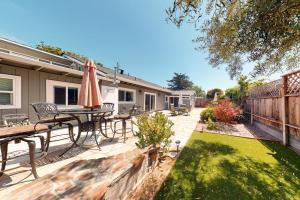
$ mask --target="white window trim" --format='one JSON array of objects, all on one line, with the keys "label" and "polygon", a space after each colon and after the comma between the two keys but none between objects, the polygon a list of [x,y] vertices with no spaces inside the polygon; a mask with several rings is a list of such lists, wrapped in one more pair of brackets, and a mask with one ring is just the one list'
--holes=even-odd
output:
[{"label": "white window trim", "polygon": [[156,93],[144,92],[144,110],[147,110],[145,109],[146,99],[146,94],[153,95],[155,96],[155,99],[154,110],[149,110],[151,111],[155,111],[156,110],[157,100],[157,94]]},{"label": "white window trim", "polygon": [[133,93],[133,101],[119,101],[119,95],[118,98],[118,102],[121,104],[135,104],[136,102],[136,90],[127,88],[119,87],[118,90],[118,96],[119,94],[120,89],[122,91],[134,92]]},{"label": "white window trim", "polygon": [[0,109],[20,109],[21,107],[21,76],[10,75],[6,74],[0,74],[0,78],[12,79],[13,81],[13,100],[12,105],[0,105]]},{"label": "white window trim", "polygon": [[[46,80],[46,102],[50,103],[54,103],[54,87],[56,86],[69,88],[69,87],[73,88],[77,88],[78,90],[78,94],[79,96],[80,88],[80,84],[73,83],[60,81],[48,80]],[[58,105],[58,108],[62,109],[66,109],[71,108],[69,109],[76,108],[80,108],[83,106],[77,105]],[[68,104],[68,92],[66,92],[66,104]]]}]

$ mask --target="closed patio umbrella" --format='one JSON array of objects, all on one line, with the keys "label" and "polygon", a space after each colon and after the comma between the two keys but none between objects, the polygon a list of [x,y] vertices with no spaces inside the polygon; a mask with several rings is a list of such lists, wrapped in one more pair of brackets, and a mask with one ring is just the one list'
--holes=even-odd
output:
[{"label": "closed patio umbrella", "polygon": [[82,105],[86,108],[96,108],[101,107],[102,103],[103,103],[102,100],[96,74],[96,67],[93,61],[89,60],[88,59],[85,63],[83,76],[81,86],[79,97],[78,105]]}]

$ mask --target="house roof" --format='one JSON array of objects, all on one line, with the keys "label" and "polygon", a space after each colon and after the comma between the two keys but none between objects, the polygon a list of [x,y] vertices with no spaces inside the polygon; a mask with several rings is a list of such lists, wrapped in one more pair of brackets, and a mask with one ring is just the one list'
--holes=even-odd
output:
[{"label": "house roof", "polygon": [[[145,87],[161,91],[169,93],[173,92],[172,91],[157,84],[147,81],[144,80],[130,75],[117,73],[117,80],[118,80],[122,82],[128,83]],[[112,68],[105,67],[102,65],[96,64],[98,70],[106,74],[107,76],[108,77],[113,79],[114,78],[115,70],[111,69]],[[69,59],[76,59],[73,61],[77,60],[78,64],[83,64],[85,61],[81,58],[76,57],[73,55],[66,54],[62,55]]]},{"label": "house roof", "polygon": [[197,93],[193,90],[180,90],[176,91],[172,91],[172,95],[194,95]]},{"label": "house roof", "polygon": [[[33,69],[37,71],[48,69],[53,72],[56,71],[64,75],[70,75],[81,76],[83,72],[82,71],[82,67],[85,61],[73,55],[68,55],[67,53],[62,56],[57,55],[46,52],[5,38],[0,37],[0,62],[2,62],[1,59],[5,61],[11,61],[28,65],[35,68]],[[171,93],[172,91],[157,84],[132,76],[118,73],[116,78],[121,82],[123,82],[140,86],[164,92]],[[114,79],[114,70],[110,68],[97,64],[97,72],[98,78],[112,82]]]}]

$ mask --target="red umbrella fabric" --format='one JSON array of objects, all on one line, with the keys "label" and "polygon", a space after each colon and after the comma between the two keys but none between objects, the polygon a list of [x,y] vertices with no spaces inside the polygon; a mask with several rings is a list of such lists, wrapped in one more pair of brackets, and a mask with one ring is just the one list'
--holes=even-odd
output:
[{"label": "red umbrella fabric", "polygon": [[85,63],[84,68],[83,78],[82,80],[80,92],[79,96],[78,105],[82,105],[86,108],[97,108],[101,106],[103,102],[101,96],[96,73],[96,67],[93,61],[89,60],[88,59]]}]

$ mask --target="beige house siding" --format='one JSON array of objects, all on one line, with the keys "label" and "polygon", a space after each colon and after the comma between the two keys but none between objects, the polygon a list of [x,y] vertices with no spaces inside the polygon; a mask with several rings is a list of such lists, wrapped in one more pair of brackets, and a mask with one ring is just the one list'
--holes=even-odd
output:
[{"label": "beige house siding", "polygon": [[[165,101],[164,101],[166,93],[150,89],[143,87],[130,85],[122,83],[121,82],[118,86],[123,88],[127,88],[132,89],[136,91],[136,101],[135,103],[143,109],[144,109],[144,96],[145,92],[154,93],[156,94],[156,110],[163,110],[165,107]],[[119,112],[125,112],[129,110],[133,105],[134,104],[123,104],[119,103]]]},{"label": "beige house siding", "polygon": [[[51,80],[68,82],[73,83],[81,83],[81,79],[60,75],[53,74],[49,73],[36,71],[27,69],[21,68],[17,66],[11,66],[5,65],[0,63],[0,74],[7,74],[12,75],[21,76],[21,109],[0,109],[1,116],[5,114],[26,113],[29,117],[32,122],[37,120],[36,114],[34,112],[30,103],[39,102],[46,102],[46,80]],[[2,116],[1,118],[1,124],[2,122]]]}]

